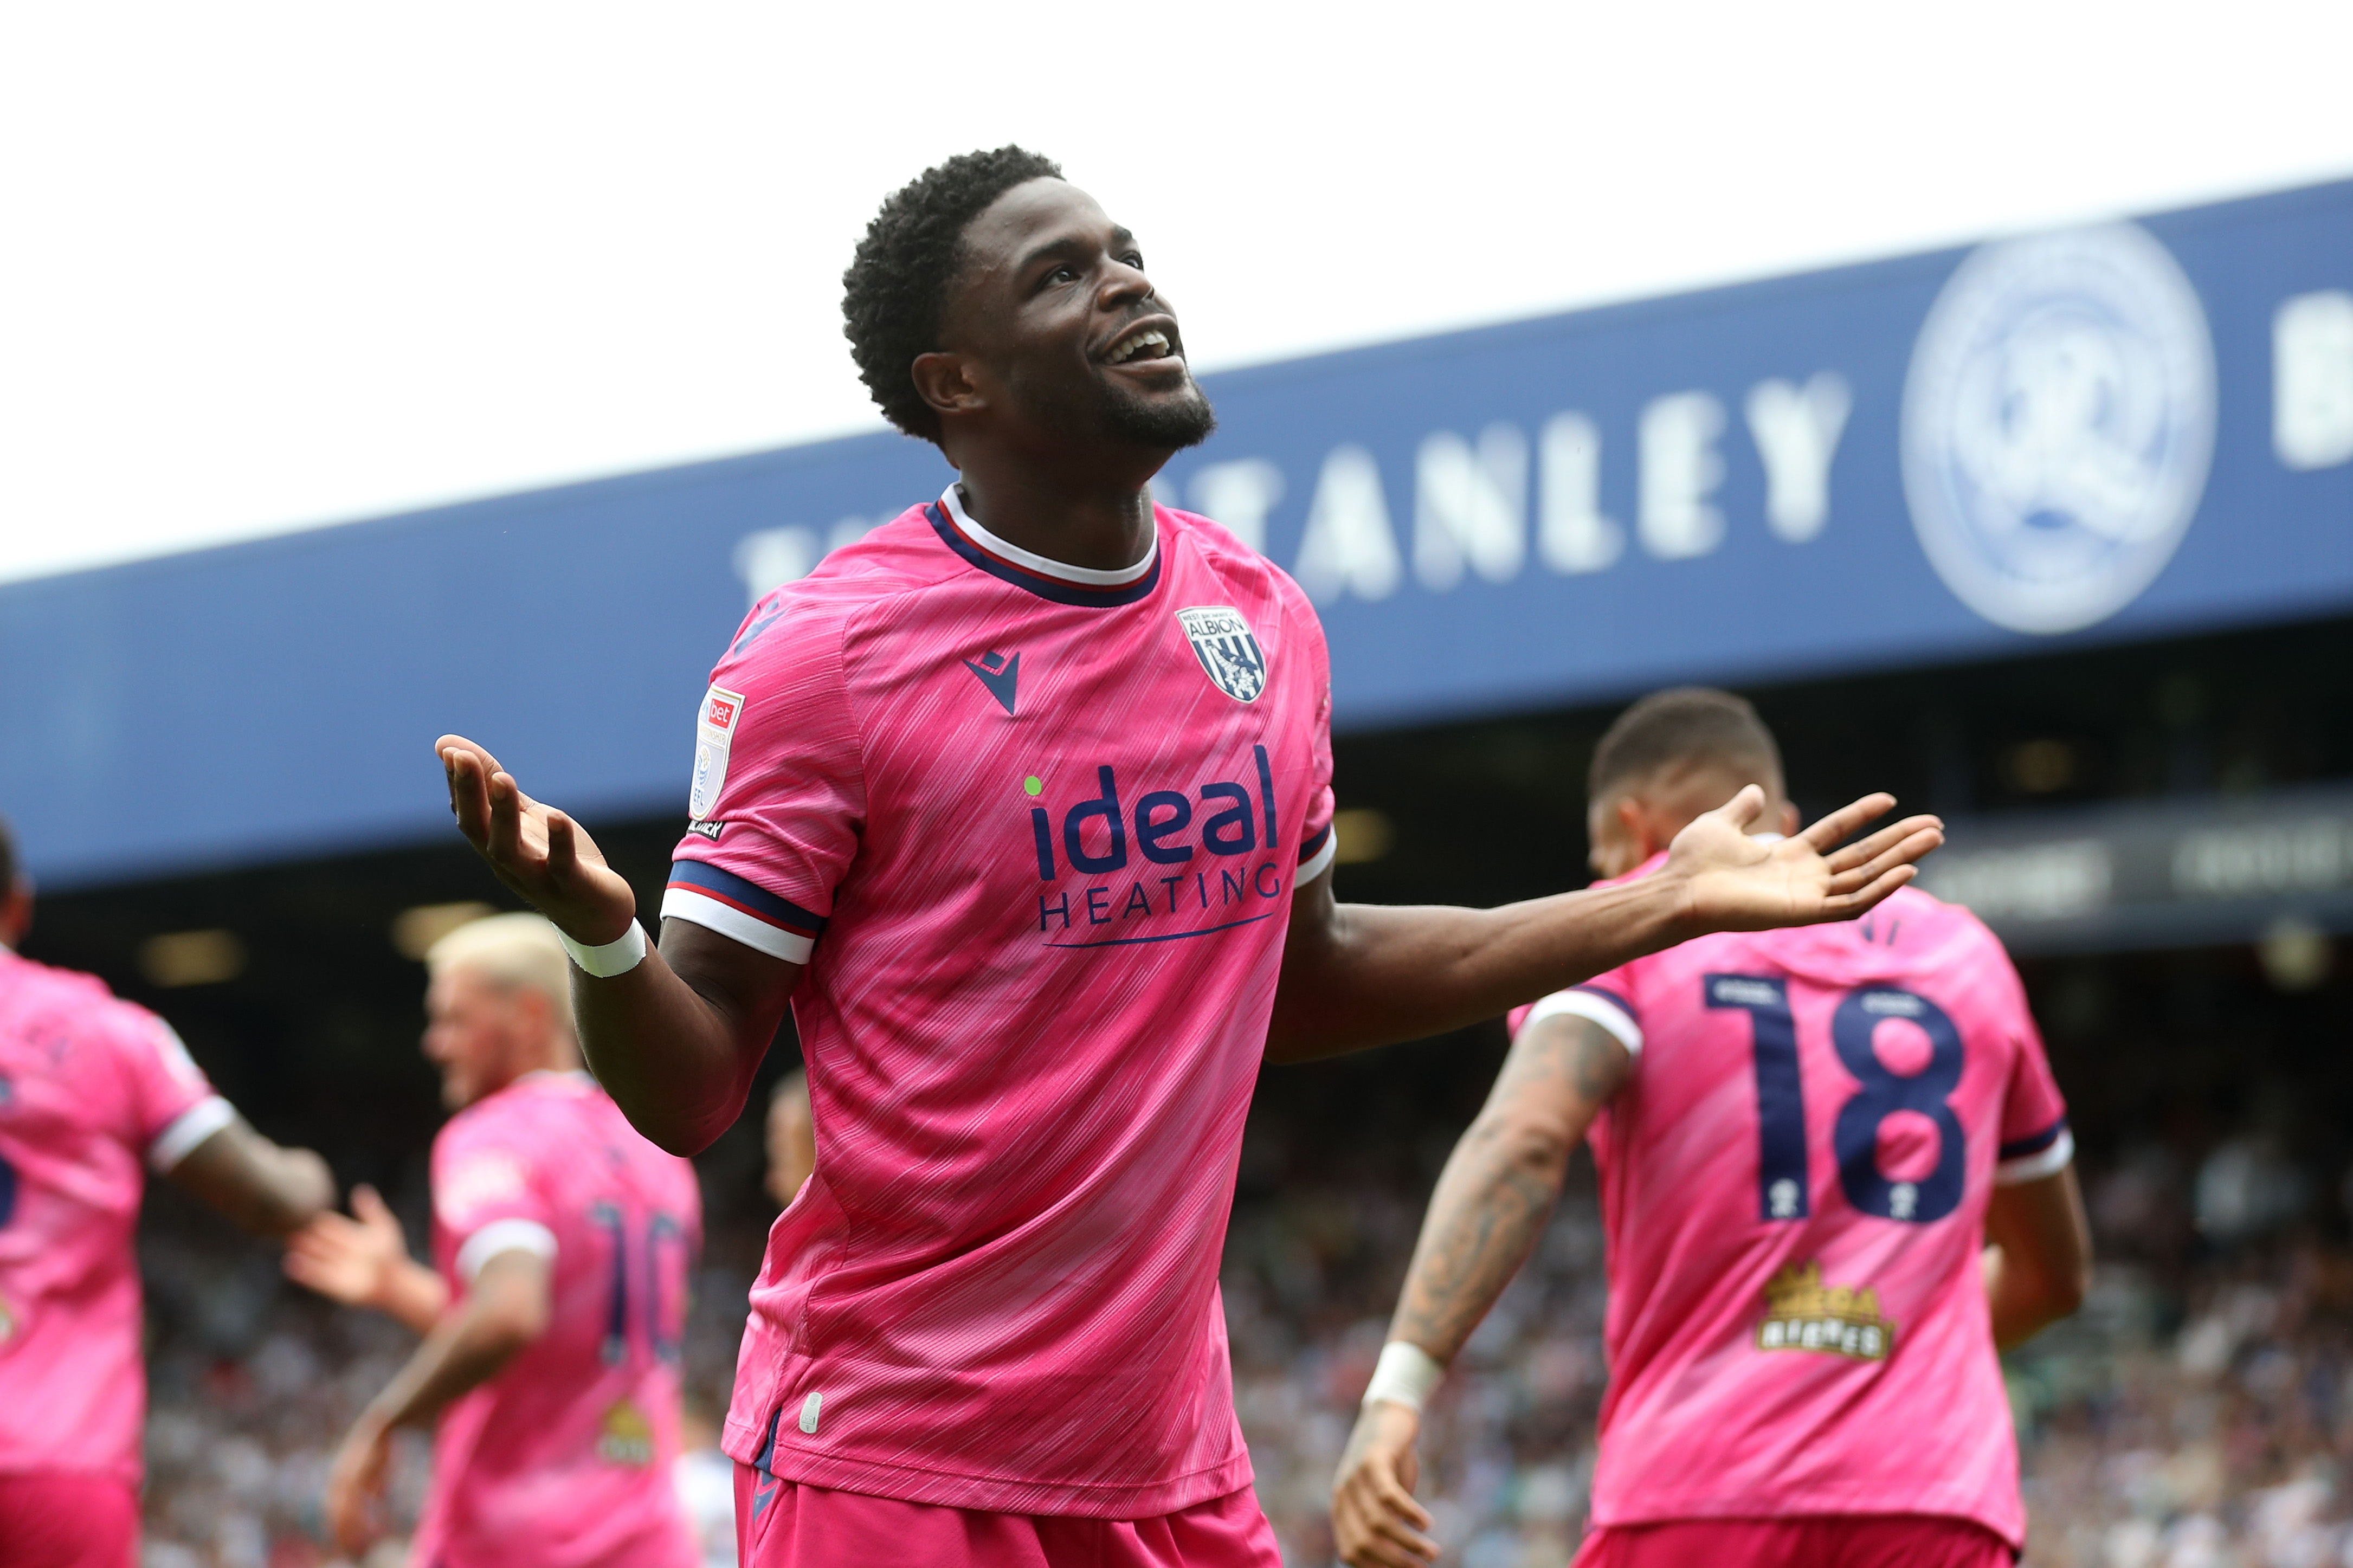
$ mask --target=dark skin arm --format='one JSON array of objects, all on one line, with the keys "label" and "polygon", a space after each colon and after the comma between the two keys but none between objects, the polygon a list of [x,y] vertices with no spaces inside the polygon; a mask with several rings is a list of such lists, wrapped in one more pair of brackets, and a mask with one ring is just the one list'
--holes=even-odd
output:
[{"label": "dark skin arm", "polygon": [[[776,959],[691,921],[664,920],[658,949],[628,974],[601,979],[573,973],[573,994],[584,1055],[599,1082],[649,1139],[674,1154],[691,1155],[704,1149],[737,1119],[749,1093],[754,1075],[777,1029],[804,966]],[[638,1041],[661,1041],[658,1052],[636,1048]]]},{"label": "dark skin arm", "polygon": [[376,1516],[386,1478],[392,1433],[398,1427],[427,1425],[448,1404],[498,1374],[515,1355],[544,1332],[550,1310],[549,1261],[528,1251],[509,1250],[488,1259],[459,1305],[440,1318],[409,1361],[364,1412],[338,1451],[328,1482],[325,1511],[333,1535],[345,1552],[357,1558],[382,1531]]},{"label": "dark skin arm", "polygon": [[[577,1030],[588,1068],[640,1132],[668,1152],[697,1154],[734,1121],[803,969],[693,923],[664,920],[659,946],[626,974],[595,979],[574,970],[573,991]],[[609,868],[589,835],[562,812],[531,800],[487,752],[459,737],[445,736],[438,743],[459,827],[501,880],[580,943],[598,946],[624,935],[635,915],[635,897],[626,881]]]},{"label": "dark skin arm", "polygon": [[[1556,1204],[1572,1152],[1595,1118],[1624,1082],[1632,1059],[1616,1037],[1586,1018],[1556,1016],[1525,1030],[1515,1042],[1482,1110],[1457,1144],[1432,1196],[1388,1336],[1416,1344],[1440,1363],[1451,1363],[1533,1251]],[[1413,1499],[1419,1412],[1379,1400],[1361,1412],[1335,1481],[1333,1516],[1338,1554],[1354,1568],[1420,1568],[1437,1556],[1429,1513]]]},{"label": "dark skin arm", "polygon": [[1841,842],[1894,805],[1890,795],[1869,795],[1799,834],[1769,845],[1749,837],[1764,807],[1763,793],[1750,786],[1676,834],[1665,866],[1640,880],[1487,909],[1343,905],[1333,897],[1328,873],[1300,889],[1294,899],[1269,1035],[1268,1059],[1294,1062],[1435,1035],[1498,1016],[1518,1005],[1697,935],[1725,930],[1755,930],[1854,918],[1913,879],[1913,863],[1941,843],[1941,824],[1928,816],[1905,819],[1842,849]]},{"label": "dark skin arm", "polygon": [[[1325,876],[1295,893],[1268,1045],[1272,1060],[1299,1060],[1431,1035],[1495,1016],[1513,1005],[1699,933],[1852,918],[1913,879],[1913,863],[1942,841],[1936,818],[1908,818],[1842,849],[1837,845],[1893,805],[1888,795],[1870,795],[1794,837],[1767,846],[1747,836],[1763,807],[1763,793],[1750,786],[1677,835],[1665,867],[1637,882],[1486,910],[1338,905]],[[802,970],[688,921],[666,921],[659,948],[625,974],[596,980],[575,973],[575,1013],[584,1050],[598,1079],[644,1135],[672,1153],[698,1153],[739,1115],[755,1069]],[[530,799],[486,751],[459,736],[437,742],[459,826],[504,883],[584,946],[620,939],[635,916],[634,893],[566,814]]]},{"label": "dark skin arm", "polygon": [[1996,1188],[1988,1212],[1983,1271],[1996,1345],[2006,1352],[2077,1310],[2089,1288],[2092,1255],[2088,1224],[2075,1172],[2071,1164],[2045,1178]]},{"label": "dark skin arm", "polygon": [[323,1160],[311,1150],[282,1148],[239,1119],[209,1136],[171,1168],[166,1177],[250,1233],[276,1237],[290,1235],[334,1205],[334,1180]]}]

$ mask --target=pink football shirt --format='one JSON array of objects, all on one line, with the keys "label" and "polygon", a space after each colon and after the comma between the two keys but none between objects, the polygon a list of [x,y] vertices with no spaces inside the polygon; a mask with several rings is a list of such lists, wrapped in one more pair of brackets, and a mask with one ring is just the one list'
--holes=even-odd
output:
[{"label": "pink football shirt", "polygon": [[139,1480],[145,1403],[141,1291],[132,1241],[147,1167],[165,1172],[234,1118],[167,1025],[148,1011],[118,999],[94,977],[46,967],[0,948],[0,1473],[67,1471]]},{"label": "pink football shirt", "polygon": [[492,1379],[449,1405],[437,1426],[430,1484],[412,1559],[441,1568],[690,1568],[699,1557],[671,1472],[679,1452],[680,1363],[691,1264],[702,1239],[699,1193],[691,1165],[646,1142],[585,1073],[533,1073],[458,1113],[436,1138],[432,1160],[434,1260],[458,1297],[491,1258],[517,1247],[553,1258],[547,1331]]},{"label": "pink football shirt", "polygon": [[1707,936],[1640,960],[1514,1015],[1514,1034],[1533,1019],[1569,1012],[1603,1025],[1636,1051],[1634,1070],[1589,1134],[1600,1172],[1610,1292],[1605,1330],[1612,1379],[1601,1410],[1591,1516],[1598,1526],[1713,1517],[1915,1513],[1968,1518],[2020,1545],[2025,1530],[2013,1432],[1978,1268],[1985,1213],[1994,1185],[2055,1173],[2073,1155],[2063,1107],[2016,973],[1998,941],[1970,912],[1907,887],[1861,921],[1785,931]]},{"label": "pink football shirt", "polygon": [[1061,567],[995,537],[963,513],[954,493],[891,521],[757,605],[720,664],[700,714],[691,813],[662,910],[807,966],[792,1002],[810,1075],[817,1171],[773,1229],[741,1356],[726,1449],[777,1478],[976,1510],[1135,1518],[1174,1511],[1246,1486],[1251,1477],[1234,1412],[1217,1276],[1244,1117],[1261,1063],[1293,891],[1331,860],[1327,659],[1314,613],[1292,581],[1208,521],[1155,507],[1155,544],[1141,564],[1117,573]]}]

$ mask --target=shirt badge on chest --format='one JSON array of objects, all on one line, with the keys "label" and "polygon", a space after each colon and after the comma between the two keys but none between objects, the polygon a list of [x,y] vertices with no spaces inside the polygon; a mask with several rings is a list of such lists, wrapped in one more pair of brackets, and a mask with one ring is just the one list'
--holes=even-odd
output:
[{"label": "shirt badge on chest", "polygon": [[1175,612],[1201,666],[1212,684],[1233,700],[1247,704],[1256,700],[1267,685],[1267,658],[1250,625],[1239,611],[1228,605],[1190,606]]}]

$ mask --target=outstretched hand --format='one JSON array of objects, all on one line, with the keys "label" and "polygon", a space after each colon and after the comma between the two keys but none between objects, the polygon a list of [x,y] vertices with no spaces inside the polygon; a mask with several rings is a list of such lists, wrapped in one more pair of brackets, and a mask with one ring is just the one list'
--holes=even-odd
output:
[{"label": "outstretched hand", "polygon": [[328,1209],[289,1237],[283,1270],[298,1283],[346,1306],[379,1306],[391,1296],[396,1269],[410,1260],[400,1223],[373,1187],[362,1184],[353,1189],[351,1218]]},{"label": "outstretched hand", "polygon": [[591,947],[615,941],[626,932],[636,912],[634,894],[626,880],[611,869],[586,831],[562,812],[529,798],[486,749],[459,735],[444,735],[436,742],[459,827],[501,880],[575,941]]},{"label": "outstretched hand", "polygon": [[1763,791],[1749,784],[1723,806],[1695,818],[1673,838],[1665,871],[1685,879],[1691,935],[1734,930],[1761,930],[1850,919],[1867,911],[1916,877],[1915,863],[1943,843],[1943,824],[1934,816],[1910,816],[1841,848],[1841,842],[1889,810],[1895,801],[1889,794],[1872,794],[1822,818],[1795,837],[1768,842],[1748,836],[1764,805]]}]

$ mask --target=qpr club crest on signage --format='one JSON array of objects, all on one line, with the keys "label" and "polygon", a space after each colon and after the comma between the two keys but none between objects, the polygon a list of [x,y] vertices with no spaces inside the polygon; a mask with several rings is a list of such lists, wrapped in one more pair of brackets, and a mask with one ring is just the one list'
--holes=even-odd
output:
[{"label": "qpr club crest on signage", "polygon": [[1195,606],[1180,609],[1176,614],[1200,664],[1212,684],[1230,698],[1246,704],[1255,701],[1266,686],[1266,658],[1249,624],[1238,611],[1229,606]]},{"label": "qpr club crest on signage", "polygon": [[1921,330],[1905,384],[1902,419],[1903,479],[1915,530],[1933,567],[1956,595],[1988,620],[2017,631],[2053,635],[2092,625],[2117,612],[2144,591],[2169,562],[2195,514],[2207,478],[2215,431],[2215,372],[2208,326],[2195,290],[2168,249],[2142,227],[2121,224],[1991,244],[1968,256],[1944,288]]}]

